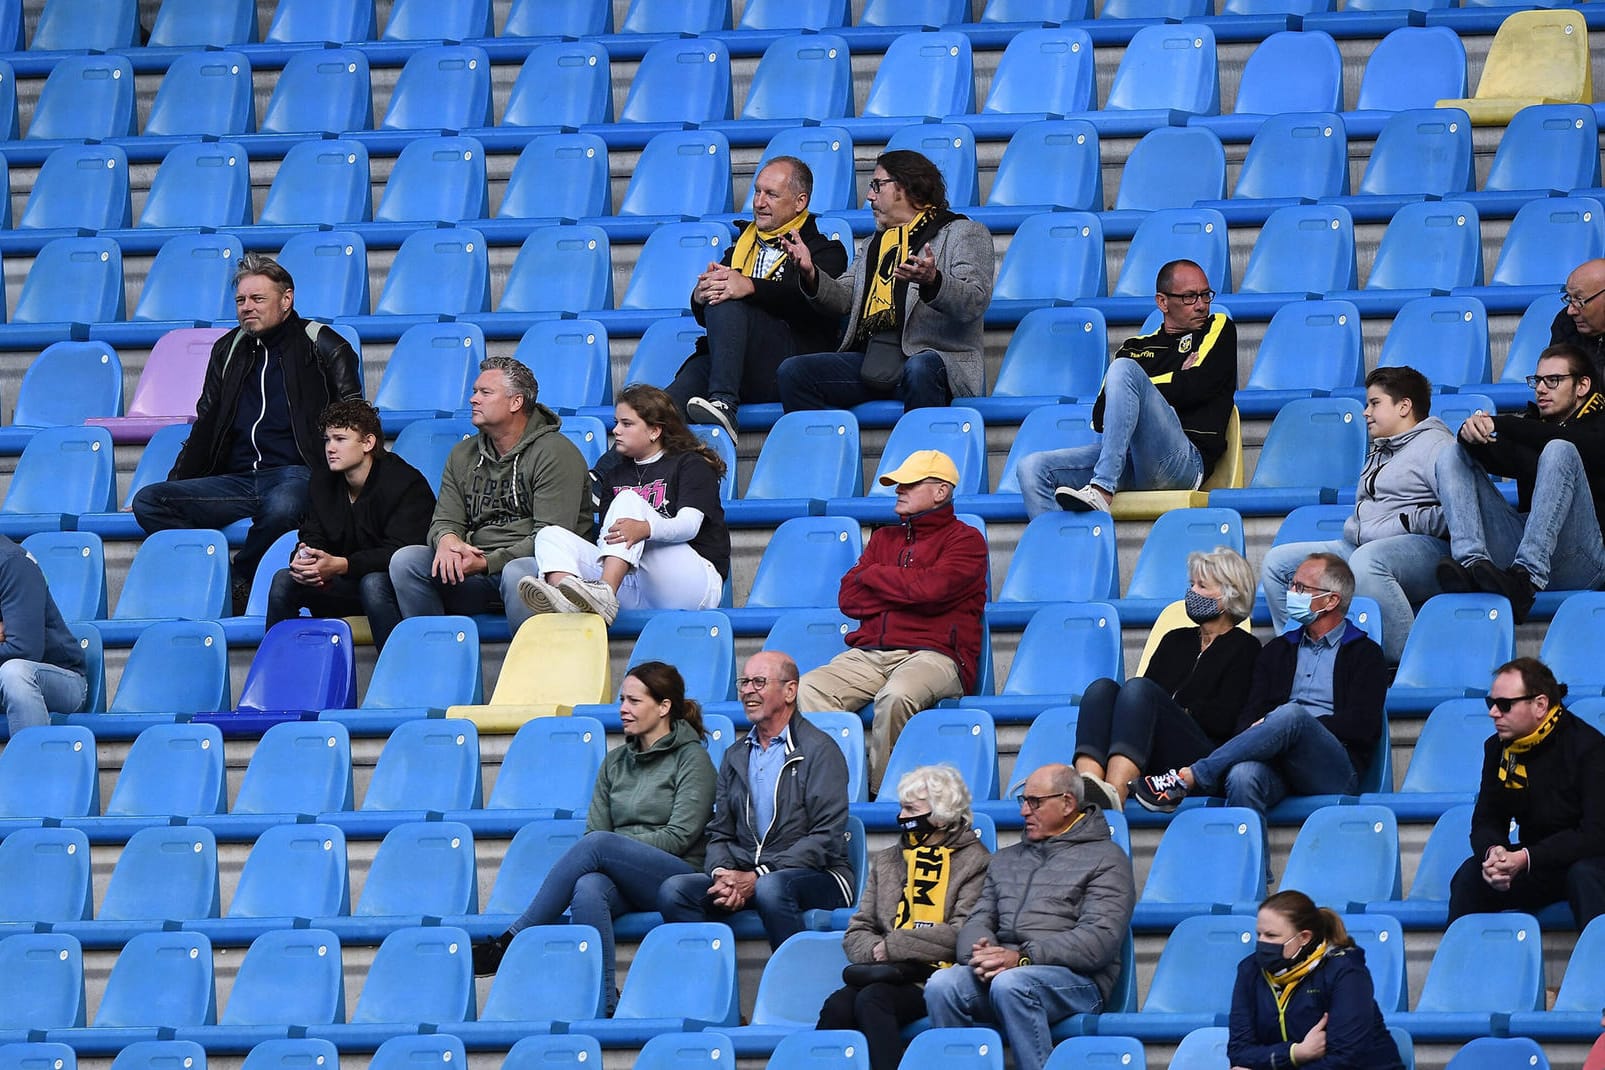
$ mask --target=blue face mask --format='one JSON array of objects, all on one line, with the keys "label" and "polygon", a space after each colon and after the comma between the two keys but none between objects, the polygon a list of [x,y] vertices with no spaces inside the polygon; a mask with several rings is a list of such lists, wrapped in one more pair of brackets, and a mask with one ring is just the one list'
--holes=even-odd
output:
[{"label": "blue face mask", "polygon": [[1301,625],[1309,625],[1320,615],[1311,605],[1314,595],[1310,592],[1297,592],[1289,590],[1286,595],[1287,617]]},{"label": "blue face mask", "polygon": [[1224,613],[1220,599],[1207,597],[1189,588],[1184,595],[1184,604],[1187,615],[1195,624],[1203,624],[1218,618]]}]

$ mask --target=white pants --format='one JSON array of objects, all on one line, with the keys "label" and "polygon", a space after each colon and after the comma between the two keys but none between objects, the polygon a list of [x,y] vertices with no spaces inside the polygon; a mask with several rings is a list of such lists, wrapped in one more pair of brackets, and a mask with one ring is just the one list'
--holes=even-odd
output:
[{"label": "white pants", "polygon": [[685,543],[661,544],[645,540],[628,547],[604,542],[605,533],[618,519],[633,519],[649,522],[657,515],[648,503],[631,489],[618,492],[602,522],[597,540],[594,544],[558,525],[544,526],[535,536],[534,547],[537,570],[544,576],[554,572],[571,573],[588,582],[601,579],[603,557],[618,557],[632,566],[617,591],[621,609],[706,609],[719,605],[723,582],[714,566]]}]

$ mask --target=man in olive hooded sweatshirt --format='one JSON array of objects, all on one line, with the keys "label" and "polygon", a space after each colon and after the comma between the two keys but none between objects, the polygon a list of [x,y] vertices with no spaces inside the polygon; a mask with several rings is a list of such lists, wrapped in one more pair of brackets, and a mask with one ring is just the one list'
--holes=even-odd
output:
[{"label": "man in olive hooded sweatshirt", "polygon": [[513,633],[531,614],[517,593],[520,578],[534,574],[533,541],[535,532],[549,524],[557,524],[589,539],[594,523],[587,466],[579,450],[560,432],[560,417],[536,401],[538,385],[528,366],[512,358],[492,357],[482,360],[470,402],[472,420],[480,434],[455,446],[446,460],[427,545],[406,546],[393,555],[389,570],[403,617],[505,611]]}]

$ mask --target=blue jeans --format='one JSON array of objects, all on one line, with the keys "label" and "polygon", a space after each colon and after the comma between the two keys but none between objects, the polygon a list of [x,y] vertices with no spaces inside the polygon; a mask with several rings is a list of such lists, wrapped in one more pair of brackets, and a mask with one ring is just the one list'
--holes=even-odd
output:
[{"label": "blue jeans", "polygon": [[665,851],[629,837],[609,831],[591,831],[555,862],[529,906],[509,928],[513,934],[531,926],[558,923],[566,909],[573,923],[593,926],[600,933],[604,965],[603,988],[608,1016],[612,1015],[617,1000],[613,919],[618,912],[655,910],[659,887],[672,877],[696,873],[689,864]]},{"label": "blue jeans", "polygon": [[348,575],[336,576],[323,587],[311,587],[295,581],[289,569],[281,569],[275,574],[269,591],[266,627],[298,616],[303,607],[314,617],[342,617],[361,614],[367,617],[374,645],[380,651],[401,619],[395,591],[387,571],[381,570],[353,578]]},{"label": "blue jeans", "polygon": [[1437,563],[1450,551],[1448,542],[1433,536],[1408,534],[1385,537],[1357,546],[1344,540],[1292,543],[1271,548],[1263,560],[1261,578],[1276,635],[1287,630],[1286,591],[1299,565],[1312,553],[1331,552],[1346,560],[1355,576],[1355,594],[1374,599],[1379,605],[1382,622],[1382,645],[1387,662],[1397,665],[1414,620],[1413,606],[1441,592],[1435,574]]},{"label": "blue jeans", "polygon": [[398,606],[403,617],[452,614],[472,615],[479,613],[505,612],[512,633],[516,635],[519,628],[533,613],[518,596],[518,583],[521,578],[538,573],[533,556],[511,560],[498,575],[479,574],[467,577],[459,584],[446,584],[431,576],[435,550],[425,544],[402,547],[392,556],[389,574]]},{"label": "blue jeans", "polygon": [[[849,905],[834,875],[822,870],[794,868],[771,871],[759,876],[753,896],[746,909],[754,909],[759,913],[772,949],[776,949],[789,937],[803,930],[802,912],[812,909],[835,909]],[[732,913],[712,903],[707,896],[713,878],[704,873],[690,873],[665,880],[658,892],[657,907],[666,922],[695,922],[725,919]]]},{"label": "blue jeans", "polygon": [[1463,565],[1486,559],[1500,567],[1517,566],[1526,571],[1536,589],[1593,590],[1605,586],[1605,547],[1585,470],[1578,451],[1570,442],[1557,440],[1547,443],[1539,455],[1530,511],[1524,516],[1511,506],[1490,482],[1484,469],[1459,446],[1439,452],[1436,469],[1440,499],[1450,528],[1452,557]]},{"label": "blue jeans", "polygon": [[1105,379],[1102,439],[1100,443],[1029,454],[1018,462],[1017,473],[1028,517],[1058,510],[1053,491],[1061,485],[1080,489],[1091,483],[1111,492],[1122,490],[1188,490],[1200,486],[1204,475],[1203,457],[1187,437],[1173,407],[1165,400],[1135,360],[1121,357],[1112,362]]},{"label": "blue jeans", "polygon": [[934,973],[925,988],[926,1006],[934,1026],[948,1028],[997,1023],[1013,1051],[1016,1070],[1041,1070],[1053,1049],[1052,1024],[1073,1014],[1098,1012],[1103,1005],[1098,985],[1067,967],[1035,964],[1005,970],[988,983],[980,982],[969,965],[957,964]]},{"label": "blue jeans", "polygon": [[298,528],[308,504],[309,468],[293,465],[243,473],[218,475],[149,484],[136,493],[131,504],[136,520],[148,534],[170,529],[199,528],[219,529],[246,517],[252,520],[251,529],[234,558],[234,579],[250,584],[260,561],[276,538]]},{"label": "blue jeans", "polygon": [[1289,795],[1352,794],[1358,790],[1358,775],[1343,744],[1327,730],[1313,711],[1294,703],[1287,703],[1271,711],[1267,716],[1190,766],[1199,791],[1215,795],[1224,787],[1227,805],[1249,807],[1263,814]]},{"label": "blue jeans", "polygon": [[877,391],[865,384],[859,373],[865,354],[857,351],[806,354],[791,357],[781,364],[777,375],[779,394],[785,411],[832,409],[845,409],[869,400],[891,398],[903,402],[906,411],[926,407],[945,407],[951,403],[952,397],[944,361],[935,351],[923,350],[906,357],[898,386],[890,391]]},{"label": "blue jeans", "polygon": [[13,735],[24,727],[50,724],[49,712],[70,713],[83,711],[87,698],[87,681],[84,675],[55,665],[16,658],[0,663],[0,709],[4,710],[9,731]]}]

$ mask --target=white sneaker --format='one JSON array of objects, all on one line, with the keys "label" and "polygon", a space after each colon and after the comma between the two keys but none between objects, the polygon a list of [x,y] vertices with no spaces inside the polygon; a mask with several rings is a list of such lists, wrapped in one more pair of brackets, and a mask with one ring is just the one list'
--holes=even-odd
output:
[{"label": "white sneaker", "polygon": [[1061,509],[1079,512],[1110,512],[1110,505],[1099,489],[1089,484],[1081,488],[1073,488],[1062,486],[1055,489],[1054,497]]},{"label": "white sneaker", "polygon": [[1120,811],[1121,807],[1118,795],[1112,785],[1101,778],[1088,774],[1082,774],[1085,785],[1086,801],[1095,803],[1106,811]]},{"label": "white sneaker", "polygon": [[562,580],[557,589],[571,604],[574,611],[594,613],[602,617],[605,623],[609,625],[614,622],[619,610],[617,595],[608,584],[602,581],[582,581],[573,575]]},{"label": "white sneaker", "polygon": [[568,613],[579,612],[578,608],[562,595],[558,588],[548,583],[538,576],[530,575],[520,579],[518,585],[519,596],[526,606],[536,614],[551,613]]}]

